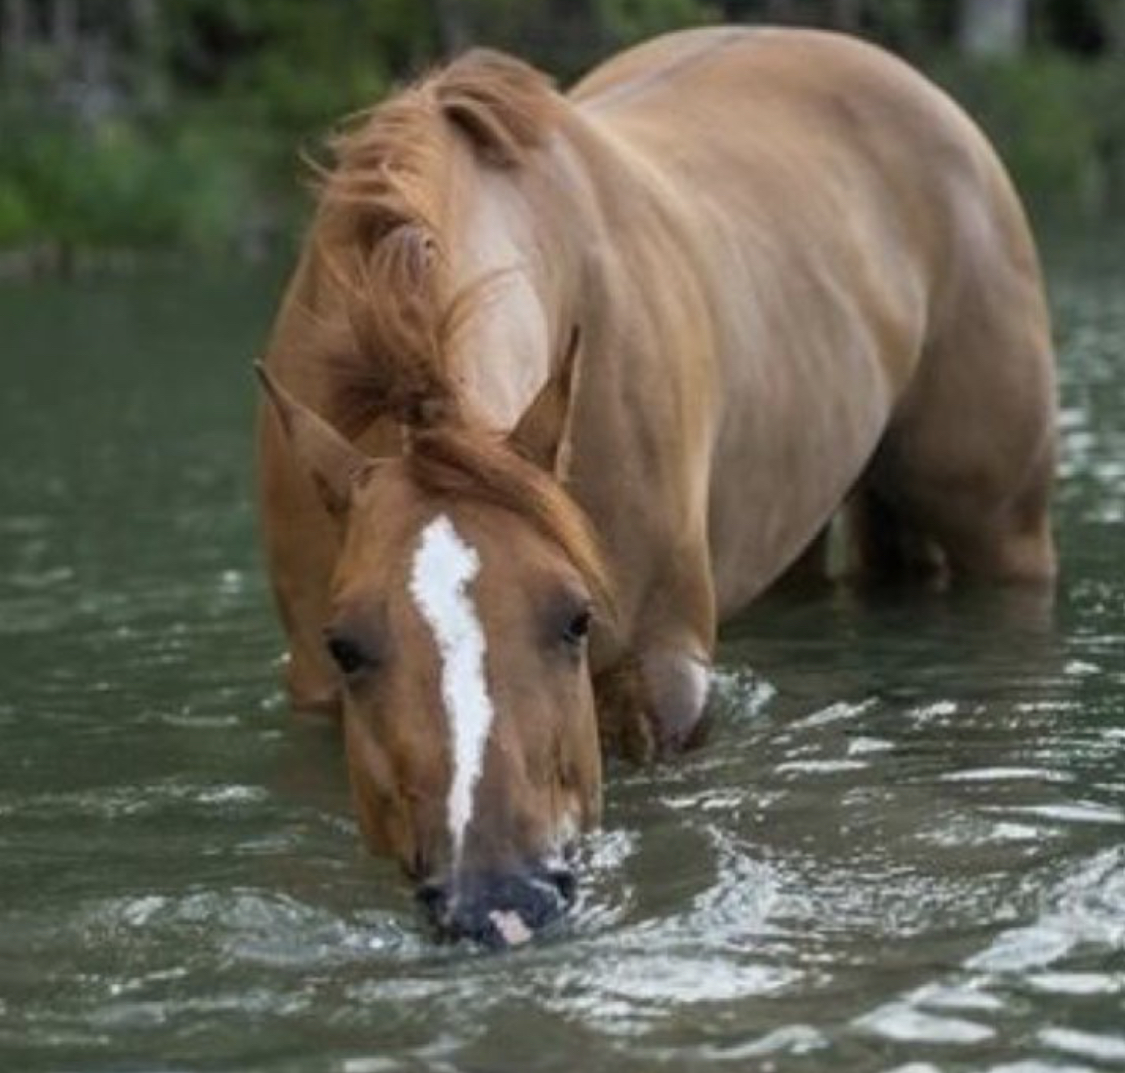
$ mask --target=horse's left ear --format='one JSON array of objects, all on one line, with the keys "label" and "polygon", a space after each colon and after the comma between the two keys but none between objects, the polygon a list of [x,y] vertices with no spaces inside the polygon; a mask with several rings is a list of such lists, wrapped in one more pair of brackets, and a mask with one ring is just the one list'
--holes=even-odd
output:
[{"label": "horse's left ear", "polygon": [[572,412],[580,377],[580,331],[576,325],[571,333],[564,356],[558,368],[549,378],[509,435],[508,440],[515,450],[560,480],[564,479],[569,467]]},{"label": "horse's left ear", "polygon": [[326,421],[287,392],[261,362],[255,362],[255,370],[276,412],[296,458],[312,478],[327,510],[336,517],[346,514],[354,490],[374,469],[376,462],[349,442]]}]

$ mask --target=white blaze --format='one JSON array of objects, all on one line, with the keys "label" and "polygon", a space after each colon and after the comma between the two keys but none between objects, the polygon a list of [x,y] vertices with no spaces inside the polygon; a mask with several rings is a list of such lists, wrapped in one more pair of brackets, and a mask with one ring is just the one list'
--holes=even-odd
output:
[{"label": "white blaze", "polygon": [[484,680],[485,636],[467,588],[480,571],[480,558],[476,551],[462,540],[447,516],[442,513],[424,528],[413,560],[410,591],[421,614],[434,636],[441,662],[441,690],[451,736],[452,775],[447,808],[453,843],[454,871],[459,867],[466,829],[472,814],[474,791],[482,770],[485,748],[495,711]]}]

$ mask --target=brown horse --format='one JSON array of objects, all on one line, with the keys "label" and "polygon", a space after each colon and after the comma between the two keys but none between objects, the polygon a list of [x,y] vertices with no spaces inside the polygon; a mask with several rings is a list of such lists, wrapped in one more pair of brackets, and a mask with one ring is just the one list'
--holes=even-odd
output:
[{"label": "brown horse", "polygon": [[941,92],[891,56],[849,38],[814,32],[725,27],[668,35],[609,60],[564,97],[536,70],[499,54],[472,52],[374,109],[340,138],[309,238],[285,298],[262,374],[272,399],[260,419],[261,497],[268,562],[289,643],[288,688],[296,707],[342,710],[353,797],[369,847],[400,860],[443,930],[498,942],[520,940],[563,909],[574,886],[567,858],[577,833],[599,819],[602,742],[645,756],[692,742],[703,710],[717,627],[788,571],[823,571],[828,522],[845,505],[852,568],[862,574],[1048,581],[1056,568],[1047,512],[1055,445],[1053,360],[1040,274],[1025,218],[1001,166],[979,131]]}]

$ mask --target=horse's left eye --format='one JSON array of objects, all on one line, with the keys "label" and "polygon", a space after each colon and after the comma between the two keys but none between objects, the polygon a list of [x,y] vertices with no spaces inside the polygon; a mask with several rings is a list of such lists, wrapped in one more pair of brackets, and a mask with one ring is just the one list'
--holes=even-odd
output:
[{"label": "horse's left eye", "polygon": [[341,635],[329,635],[326,639],[326,646],[331,657],[341,672],[346,676],[350,677],[370,666],[373,662],[370,657],[355,641]]},{"label": "horse's left eye", "polygon": [[588,608],[584,608],[572,617],[565,626],[563,637],[568,644],[578,646],[585,639],[588,634],[591,623],[592,615]]}]

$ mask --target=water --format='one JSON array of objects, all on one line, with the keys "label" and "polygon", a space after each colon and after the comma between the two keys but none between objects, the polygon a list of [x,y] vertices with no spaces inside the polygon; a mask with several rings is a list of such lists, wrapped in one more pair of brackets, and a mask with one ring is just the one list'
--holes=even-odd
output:
[{"label": "water", "polygon": [[280,280],[272,273],[4,285],[0,292],[3,384],[0,442],[0,1070],[211,1070],[378,1073],[400,1070],[1005,1070],[1101,1070],[1125,1067],[1125,259],[1119,246],[1079,244],[1052,259],[1062,357],[1064,453],[1057,510],[1064,571],[1054,616],[1029,599],[978,592],[933,599],[855,596],[762,605],[724,645],[716,731],[709,746],[676,766],[611,772],[605,830],[583,846],[585,883],[575,917],[562,935],[504,957],[430,944],[393,869],[361,853],[334,731],[287,715],[277,684],[278,635],[257,558],[251,488],[252,355],[260,345]]}]

